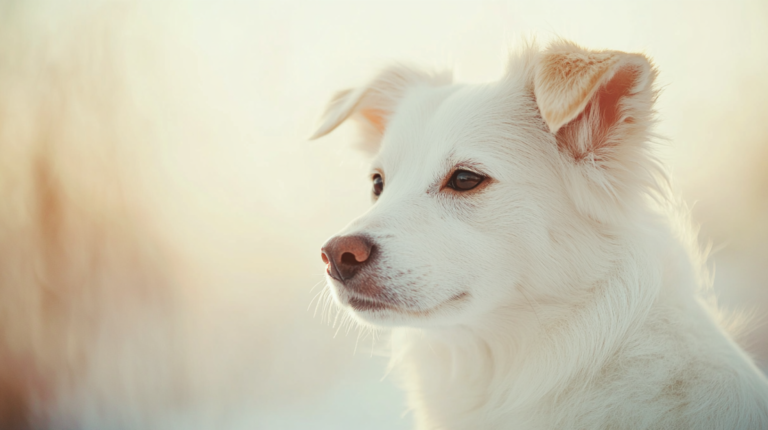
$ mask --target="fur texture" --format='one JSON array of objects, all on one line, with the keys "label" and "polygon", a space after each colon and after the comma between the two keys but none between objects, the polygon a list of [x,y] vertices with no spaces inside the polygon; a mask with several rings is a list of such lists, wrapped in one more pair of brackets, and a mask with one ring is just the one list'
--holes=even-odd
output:
[{"label": "fur texture", "polygon": [[[768,381],[733,340],[706,299],[707,279],[702,258],[683,204],[673,197],[664,170],[651,151],[655,70],[645,56],[612,51],[594,52],[561,40],[542,51],[530,46],[511,59],[508,71],[501,81],[480,85],[451,84],[446,76],[433,76],[401,67],[386,70],[364,87],[339,93],[331,104],[314,138],[328,133],[349,117],[364,126],[366,145],[376,153],[371,172],[384,178],[384,190],[372,208],[338,235],[364,235],[374,241],[378,256],[357,276],[376,288],[372,300],[388,304],[384,309],[354,309],[349,300],[356,294],[331,277],[328,285],[340,305],[349,309],[361,323],[393,327],[393,365],[403,379],[419,429],[768,429]],[[455,170],[470,170],[486,178],[476,190],[457,192],[446,185]]]}]

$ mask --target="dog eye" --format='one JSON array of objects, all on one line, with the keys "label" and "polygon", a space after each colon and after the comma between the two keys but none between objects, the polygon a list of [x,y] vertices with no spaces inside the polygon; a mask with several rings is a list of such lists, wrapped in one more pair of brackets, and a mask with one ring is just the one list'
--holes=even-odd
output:
[{"label": "dog eye", "polygon": [[373,177],[373,193],[375,196],[379,196],[382,192],[384,187],[384,183],[383,179],[380,174],[374,174]]},{"label": "dog eye", "polygon": [[470,171],[462,170],[456,170],[448,181],[447,186],[457,191],[467,191],[473,189],[483,182],[485,177]]}]

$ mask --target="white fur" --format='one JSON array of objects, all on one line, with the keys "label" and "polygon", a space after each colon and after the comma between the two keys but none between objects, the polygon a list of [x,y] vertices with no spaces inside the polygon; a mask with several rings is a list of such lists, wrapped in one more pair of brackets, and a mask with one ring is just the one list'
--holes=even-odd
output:
[{"label": "white fur", "polygon": [[[662,168],[650,152],[654,69],[643,56],[612,51],[590,52],[566,42],[559,42],[542,51],[530,46],[512,58],[506,76],[498,82],[480,85],[460,85],[401,67],[387,70],[361,89],[339,93],[315,137],[328,133],[349,116],[366,127],[366,143],[376,154],[372,168],[385,178],[384,192],[371,209],[339,234],[369,234],[381,250],[374,279],[397,310],[351,311],[361,323],[393,327],[393,365],[402,376],[419,429],[768,429],[768,381],[724,329],[717,312],[705,296],[709,283],[685,207],[674,198]],[[457,164],[489,176],[488,184],[478,192],[456,193],[441,187]],[[603,115],[597,98],[613,81],[622,92],[615,107],[615,117]],[[348,294],[342,285],[329,278],[330,288],[340,305],[347,307]]]}]

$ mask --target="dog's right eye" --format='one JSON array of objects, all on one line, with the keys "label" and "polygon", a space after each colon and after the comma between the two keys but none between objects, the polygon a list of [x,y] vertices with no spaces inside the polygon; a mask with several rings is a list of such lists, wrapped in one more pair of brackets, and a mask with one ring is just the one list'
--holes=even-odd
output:
[{"label": "dog's right eye", "polygon": [[382,192],[384,187],[384,183],[383,179],[380,174],[374,174],[373,177],[373,194],[378,197]]}]

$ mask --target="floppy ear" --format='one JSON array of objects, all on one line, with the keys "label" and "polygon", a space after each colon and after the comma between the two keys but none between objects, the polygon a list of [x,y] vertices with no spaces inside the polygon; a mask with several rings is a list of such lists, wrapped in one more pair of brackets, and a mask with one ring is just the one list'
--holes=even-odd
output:
[{"label": "floppy ear", "polygon": [[660,172],[658,163],[648,150],[653,113],[652,107],[656,94],[652,87],[656,72],[644,56],[615,51],[588,51],[568,42],[560,42],[551,46],[541,54],[536,63],[534,81],[534,92],[540,113],[550,132],[554,134],[560,150],[569,161],[569,173],[582,178],[570,178],[568,185],[575,195],[577,205],[589,214],[599,219],[605,219],[611,207],[626,206],[655,186]]},{"label": "floppy ear", "polygon": [[432,75],[403,66],[394,66],[384,70],[365,86],[355,89],[350,89],[338,92],[330,101],[322,118],[321,124],[310,139],[315,139],[328,134],[348,118],[356,119],[374,139],[380,139],[386,129],[390,117],[407,90],[415,86],[422,85],[437,86],[449,84],[452,77],[448,74]]}]

